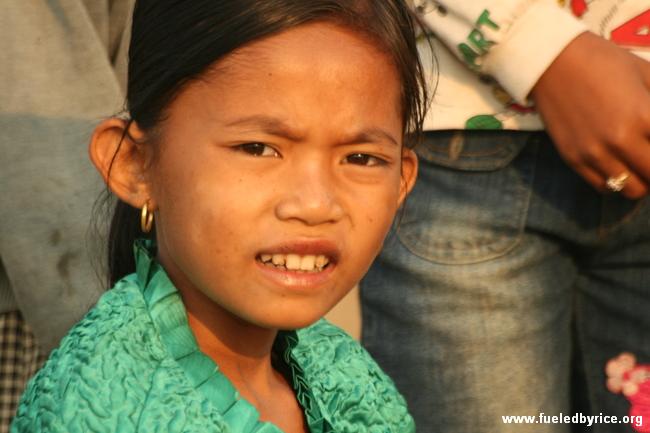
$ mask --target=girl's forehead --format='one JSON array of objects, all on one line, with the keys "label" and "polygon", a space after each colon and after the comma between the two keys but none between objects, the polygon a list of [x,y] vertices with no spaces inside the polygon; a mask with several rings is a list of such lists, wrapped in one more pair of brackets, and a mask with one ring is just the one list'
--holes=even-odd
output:
[{"label": "girl's forehead", "polygon": [[[362,130],[371,129],[390,124],[392,129],[402,131],[401,88],[397,72],[386,55],[365,38],[352,31],[325,23],[300,26],[273,36],[255,41],[239,49],[217,62],[202,79],[190,84],[171,105],[172,117],[184,123],[187,118],[202,119],[202,129],[208,124],[210,129],[229,127],[239,119],[264,116],[281,120],[299,135],[307,135],[305,131],[316,129],[349,136],[347,129]],[[396,140],[400,133],[393,133]]]},{"label": "girl's forehead", "polygon": [[258,69],[269,71],[270,68],[281,70],[285,67],[294,67],[298,64],[312,65],[313,68],[326,69],[341,63],[350,65],[373,64],[381,63],[392,64],[392,60],[378,43],[360,31],[327,22],[315,22],[301,25],[264,38],[255,40],[231,52],[218,61],[210,68],[210,72],[227,75],[233,78],[244,75],[248,72]]}]

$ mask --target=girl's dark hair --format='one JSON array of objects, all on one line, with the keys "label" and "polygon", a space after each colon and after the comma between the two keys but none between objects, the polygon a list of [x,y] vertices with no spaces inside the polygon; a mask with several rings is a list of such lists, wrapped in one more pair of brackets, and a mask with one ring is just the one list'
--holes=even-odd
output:
[{"label": "girl's dark hair", "polygon": [[[196,79],[214,63],[243,45],[305,23],[320,21],[330,22],[361,32],[378,45],[392,60],[398,72],[402,86],[402,109],[405,136],[419,136],[428,102],[425,79],[416,48],[414,20],[404,0],[146,0],[137,0],[134,10],[128,69],[127,106],[131,122],[135,122],[144,131],[151,132],[165,118],[165,111],[184,85]],[[133,241],[139,237],[146,237],[139,229],[140,211],[118,200],[111,222],[108,243],[109,282],[111,286],[125,275],[134,272]]]}]

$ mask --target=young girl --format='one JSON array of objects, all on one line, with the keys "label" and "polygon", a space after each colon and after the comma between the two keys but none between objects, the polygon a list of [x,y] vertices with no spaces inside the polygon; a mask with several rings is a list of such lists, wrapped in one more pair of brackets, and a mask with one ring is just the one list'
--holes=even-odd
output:
[{"label": "young girl", "polygon": [[403,145],[404,134],[419,131],[423,113],[422,79],[408,10],[401,0],[220,0],[141,0],[134,8],[128,84],[128,120],[111,118],[98,125],[90,145],[90,157],[119,201],[112,223],[109,259],[113,289],[75,326],[29,386],[12,427],[12,432],[412,432],[414,427],[403,400],[390,381],[357,343],[321,318],[360,279],[378,252],[394,215],[415,181],[417,157]]}]

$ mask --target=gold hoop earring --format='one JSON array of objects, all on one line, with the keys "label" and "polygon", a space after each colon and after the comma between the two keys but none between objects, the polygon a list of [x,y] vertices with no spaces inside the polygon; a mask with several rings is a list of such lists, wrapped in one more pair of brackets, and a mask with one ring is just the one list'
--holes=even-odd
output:
[{"label": "gold hoop earring", "polygon": [[154,216],[152,211],[149,211],[148,206],[148,202],[146,202],[142,208],[141,212],[141,216],[140,220],[142,232],[147,233],[151,231],[153,224],[153,220]]}]

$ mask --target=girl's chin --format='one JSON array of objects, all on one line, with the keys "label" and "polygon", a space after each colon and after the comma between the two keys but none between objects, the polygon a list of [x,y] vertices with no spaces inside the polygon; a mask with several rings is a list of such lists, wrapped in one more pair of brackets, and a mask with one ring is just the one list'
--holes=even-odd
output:
[{"label": "girl's chin", "polygon": [[301,318],[289,320],[284,319],[276,321],[271,324],[270,328],[280,330],[286,331],[297,330],[308,327],[316,322],[323,317],[319,316],[317,317]]},{"label": "girl's chin", "polygon": [[306,312],[304,311],[300,314],[295,314],[295,309],[293,313],[281,314],[279,312],[271,317],[266,317],[262,320],[251,320],[250,322],[259,327],[268,329],[289,331],[293,330],[297,330],[308,327],[322,318],[331,309],[324,309],[320,311]]}]

